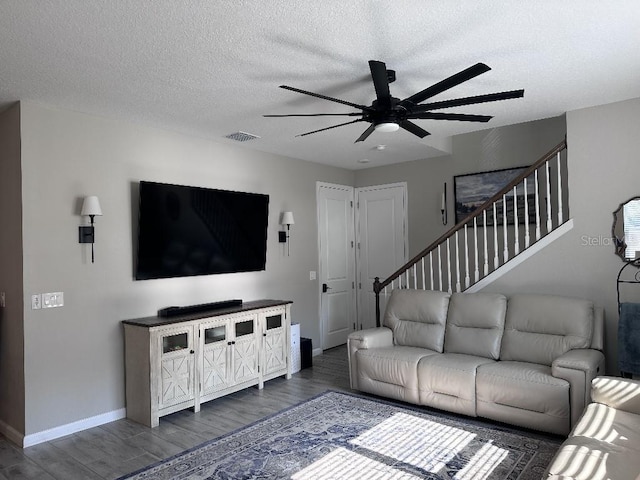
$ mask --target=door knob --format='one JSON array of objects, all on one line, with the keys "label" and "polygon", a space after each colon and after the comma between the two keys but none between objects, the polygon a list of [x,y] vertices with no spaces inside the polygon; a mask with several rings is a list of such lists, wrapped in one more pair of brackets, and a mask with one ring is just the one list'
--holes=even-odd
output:
[{"label": "door knob", "polygon": [[331,286],[330,288],[326,283],[323,283],[322,286],[322,291],[323,293],[327,293],[328,290],[331,290]]}]

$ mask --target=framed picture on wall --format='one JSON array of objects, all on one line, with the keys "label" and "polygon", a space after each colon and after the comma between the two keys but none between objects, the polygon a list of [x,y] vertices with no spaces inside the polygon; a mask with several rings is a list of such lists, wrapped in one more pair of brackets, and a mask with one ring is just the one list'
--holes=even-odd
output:
[{"label": "framed picture on wall", "polygon": [[[455,218],[456,224],[462,221],[519,175],[523,173],[528,167],[519,167],[506,169],[454,176]],[[527,181],[527,196],[529,223],[535,223],[535,186],[532,174]],[[524,188],[521,183],[516,190],[519,223],[524,223]],[[512,190],[506,196],[506,208],[507,224],[514,224],[514,195]],[[503,203],[501,199],[496,204],[497,225],[503,225]],[[494,225],[493,213],[492,209],[487,212],[487,226]],[[478,226],[482,226],[482,217],[478,222]]]}]

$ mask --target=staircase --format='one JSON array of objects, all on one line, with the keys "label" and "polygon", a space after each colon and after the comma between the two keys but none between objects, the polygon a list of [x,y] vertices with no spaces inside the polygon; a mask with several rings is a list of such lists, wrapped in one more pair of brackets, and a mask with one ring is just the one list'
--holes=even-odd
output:
[{"label": "staircase", "polygon": [[483,204],[383,281],[376,277],[373,287],[376,305],[376,324],[380,327],[381,295],[385,298],[396,288],[408,288],[454,292],[461,292],[479,285],[490,276],[496,276],[499,270],[508,269],[507,265],[525,256],[525,252],[543,244],[542,240],[563,228],[569,219],[568,204],[568,191],[563,187],[567,182],[567,147],[565,139],[523,172]]}]

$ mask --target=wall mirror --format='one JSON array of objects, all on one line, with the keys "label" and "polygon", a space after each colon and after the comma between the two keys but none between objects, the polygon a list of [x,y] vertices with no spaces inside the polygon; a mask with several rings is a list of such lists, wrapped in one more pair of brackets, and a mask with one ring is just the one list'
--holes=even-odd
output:
[{"label": "wall mirror", "polygon": [[613,212],[614,219],[612,233],[612,237],[614,244],[615,252],[623,261],[628,262],[634,261],[640,259],[640,197],[634,197],[619,206],[617,210]]}]

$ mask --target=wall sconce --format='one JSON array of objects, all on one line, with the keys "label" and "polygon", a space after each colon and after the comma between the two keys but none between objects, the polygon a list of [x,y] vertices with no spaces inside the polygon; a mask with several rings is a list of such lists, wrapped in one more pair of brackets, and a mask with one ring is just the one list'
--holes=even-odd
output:
[{"label": "wall sconce", "polygon": [[444,185],[444,189],[442,195],[441,207],[441,211],[442,221],[443,225],[446,225],[448,221],[447,212],[447,184],[445,181]]},{"label": "wall sconce", "polygon": [[286,225],[287,231],[279,231],[279,243],[287,243],[287,255],[291,254],[290,253],[290,244],[289,240],[290,236],[289,234],[290,226],[295,223],[292,211],[286,211],[281,214],[280,225]]},{"label": "wall sconce", "polygon": [[84,198],[80,216],[90,216],[90,226],[79,226],[79,243],[91,243],[91,260],[94,264],[94,244],[95,240],[94,219],[95,216],[102,216],[102,212],[99,201],[98,196],[88,196]]}]

